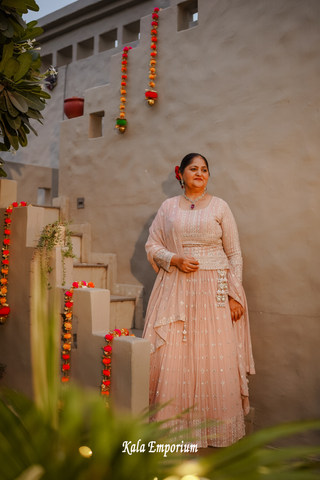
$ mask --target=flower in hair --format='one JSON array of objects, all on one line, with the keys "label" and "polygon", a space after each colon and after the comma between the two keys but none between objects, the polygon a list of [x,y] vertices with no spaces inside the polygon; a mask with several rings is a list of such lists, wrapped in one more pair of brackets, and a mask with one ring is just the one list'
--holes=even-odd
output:
[{"label": "flower in hair", "polygon": [[181,179],[180,180],[179,170],[179,166],[176,166],[175,169],[175,173],[176,179],[180,181]]}]

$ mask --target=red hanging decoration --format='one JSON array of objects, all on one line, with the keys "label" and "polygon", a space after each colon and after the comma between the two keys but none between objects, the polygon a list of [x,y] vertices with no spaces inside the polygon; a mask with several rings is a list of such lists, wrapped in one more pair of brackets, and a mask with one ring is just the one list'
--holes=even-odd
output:
[{"label": "red hanging decoration", "polygon": [[10,313],[10,308],[7,302],[8,285],[9,263],[9,255],[11,228],[11,215],[14,208],[27,206],[26,202],[14,202],[8,206],[5,212],[4,227],[4,237],[2,251],[2,263],[1,270],[0,291],[0,324],[4,324],[6,321]]},{"label": "red hanging decoration", "polygon": [[71,349],[72,330],[73,310],[73,293],[74,289],[81,288],[94,288],[94,284],[91,282],[80,281],[82,282],[73,282],[72,286],[69,290],[65,292],[64,297],[65,302],[64,307],[64,312],[62,315],[63,319],[62,332],[62,340],[63,344],[62,349],[62,357],[63,363],[61,368],[62,368],[63,375],[61,379],[62,383],[66,383],[70,380],[69,374],[71,366],[70,367]]},{"label": "red hanging decoration", "polygon": [[157,47],[158,37],[158,21],[159,17],[158,13],[160,10],[159,8],[155,8],[152,15],[152,19],[151,26],[152,26],[151,33],[151,59],[149,65],[150,65],[149,72],[149,85],[150,89],[146,90],[145,96],[147,101],[150,106],[153,106],[158,96],[157,92],[155,90],[156,66]]},{"label": "red hanging decoration", "polygon": [[110,388],[111,382],[110,378],[111,374],[111,363],[112,347],[111,345],[112,341],[115,337],[128,336],[134,336],[133,334],[129,335],[129,330],[125,328],[120,329],[115,329],[111,332],[105,336],[105,341],[106,339],[107,345],[103,349],[103,353],[104,355],[102,360],[103,366],[102,375],[103,373],[103,378],[101,386],[101,394],[107,398],[109,397],[110,393]]},{"label": "red hanging decoration", "polygon": [[124,133],[126,129],[127,123],[125,116],[125,106],[126,98],[127,90],[126,92],[127,80],[127,73],[126,75],[127,70],[128,60],[127,62],[129,50],[133,48],[127,46],[123,48],[122,60],[121,64],[122,66],[121,71],[122,73],[120,93],[121,95],[120,101],[121,103],[119,107],[120,111],[119,117],[116,120],[116,127],[120,133]]}]

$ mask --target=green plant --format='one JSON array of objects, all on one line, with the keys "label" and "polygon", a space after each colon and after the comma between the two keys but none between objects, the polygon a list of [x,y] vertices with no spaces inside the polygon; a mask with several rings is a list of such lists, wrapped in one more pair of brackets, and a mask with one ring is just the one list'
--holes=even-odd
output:
[{"label": "green plant", "polygon": [[[65,285],[65,277],[66,273],[65,262],[65,258],[76,258],[76,256],[73,252],[73,247],[71,237],[74,233],[68,227],[71,222],[63,222],[57,221],[53,223],[46,225],[43,229],[37,245],[36,250],[42,253],[40,260],[47,277],[51,273],[52,269],[50,265],[50,261],[52,257],[52,251],[54,247],[59,245],[62,246],[62,252],[63,278],[62,285]],[[47,278],[47,286],[50,290],[50,285]]]},{"label": "green plant", "polygon": [[[41,122],[43,118],[41,112],[45,107],[46,100],[51,98],[49,94],[43,90],[42,80],[51,72],[40,74],[41,60],[38,46],[34,39],[44,31],[37,26],[37,21],[26,23],[21,16],[29,10],[38,11],[39,7],[34,0],[1,0],[0,5],[0,133],[3,140],[0,144],[0,151],[7,151],[11,148],[18,150],[20,145],[24,148],[27,144],[27,135],[32,131],[37,135],[36,129],[30,124],[30,119]],[[0,167],[0,176],[6,176],[5,172]]]}]

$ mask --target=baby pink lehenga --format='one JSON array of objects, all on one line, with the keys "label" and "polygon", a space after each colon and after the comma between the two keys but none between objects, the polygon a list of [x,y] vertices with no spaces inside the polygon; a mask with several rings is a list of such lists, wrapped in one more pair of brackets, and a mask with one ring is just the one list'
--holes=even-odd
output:
[{"label": "baby pink lehenga", "polygon": [[[206,208],[186,211],[179,207],[179,196],[164,201],[152,225],[146,247],[148,258],[158,275],[149,302],[143,336],[151,342],[150,391],[150,404],[172,401],[155,415],[155,420],[169,419],[189,408],[189,412],[170,423],[175,431],[192,427],[192,435],[199,447],[213,446],[225,447],[239,440],[245,435],[244,417],[249,411],[248,389],[246,374],[253,374],[254,370],[245,293],[241,284],[242,260],[236,223],[228,206],[222,199],[214,197]],[[186,274],[169,264],[173,254],[190,254],[200,262],[198,272]],[[245,314],[238,322],[232,323],[228,300],[228,294],[245,307]]]}]

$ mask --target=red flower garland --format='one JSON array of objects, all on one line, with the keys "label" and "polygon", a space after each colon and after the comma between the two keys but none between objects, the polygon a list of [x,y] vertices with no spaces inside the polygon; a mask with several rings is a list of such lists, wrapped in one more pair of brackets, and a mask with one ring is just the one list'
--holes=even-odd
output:
[{"label": "red flower garland", "polygon": [[111,360],[112,348],[111,343],[114,337],[129,336],[135,336],[132,334],[130,335],[128,329],[123,328],[121,329],[114,329],[113,332],[109,332],[109,334],[105,335],[105,339],[107,342],[107,346],[103,347],[103,351],[104,355],[102,361],[103,365],[104,365],[102,373],[103,373],[103,378],[101,386],[101,394],[109,398],[110,392],[110,386],[111,382],[110,378],[111,374]]},{"label": "red flower garland", "polygon": [[122,75],[120,92],[121,96],[120,101],[121,103],[119,107],[120,111],[119,118],[116,119],[116,128],[120,130],[118,131],[123,134],[126,129],[127,123],[125,116],[125,106],[126,98],[125,96],[127,92],[126,90],[127,82],[127,76],[126,71],[127,73],[128,55],[128,51],[133,48],[127,46],[123,48],[122,61],[122,69],[121,67]]},{"label": "red flower garland", "polygon": [[63,315],[62,338],[63,343],[62,352],[62,359],[64,362],[62,365],[62,370],[64,375],[62,376],[61,380],[64,384],[69,381],[70,362],[71,344],[72,332],[73,306],[73,290],[76,288],[94,288],[94,284],[91,282],[80,281],[82,282],[73,282],[72,286],[70,290],[66,291],[64,295],[65,301],[65,306]]},{"label": "red flower garland", "polygon": [[14,202],[8,206],[5,212],[4,227],[4,237],[2,251],[2,262],[1,273],[2,277],[0,281],[0,324],[4,324],[6,321],[10,313],[10,308],[7,302],[8,284],[9,262],[9,253],[11,229],[11,215],[14,208],[27,206],[26,202]]},{"label": "red flower garland", "polygon": [[159,17],[158,13],[160,9],[155,7],[152,17],[153,21],[151,23],[152,28],[151,31],[151,51],[150,55],[151,55],[149,74],[149,86],[152,89],[146,90],[145,96],[149,105],[153,106],[158,96],[157,92],[153,89],[155,88],[156,68],[155,69],[156,62],[155,58],[157,55],[157,43],[158,39],[157,35],[158,21]]}]

